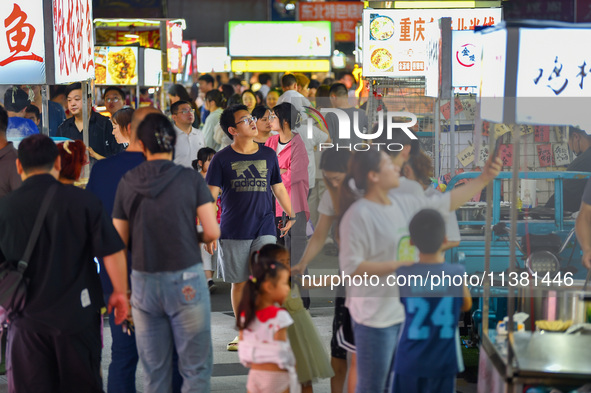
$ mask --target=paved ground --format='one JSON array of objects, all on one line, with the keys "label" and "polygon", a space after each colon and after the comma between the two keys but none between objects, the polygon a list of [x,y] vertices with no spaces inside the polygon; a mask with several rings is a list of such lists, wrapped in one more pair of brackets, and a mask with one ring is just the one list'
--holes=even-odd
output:
[{"label": "paved ground", "polygon": [[[214,366],[211,384],[211,392],[224,393],[246,392],[245,388],[248,370],[240,364],[237,353],[226,351],[226,343],[237,335],[234,329],[234,319],[231,311],[230,296],[230,285],[218,281],[218,290],[211,296],[212,308],[212,330],[214,353]],[[312,293],[311,314],[328,352],[332,327],[333,305],[333,294],[326,290],[317,290]],[[314,263],[313,274],[335,274],[338,262],[328,246],[325,253]],[[110,361],[110,354],[111,334],[107,323],[104,332],[105,349],[103,351],[102,369],[106,387],[106,378],[108,374],[108,365]],[[476,386],[459,379],[457,386],[458,393],[471,393],[476,392]],[[314,393],[330,393],[330,380],[323,380],[314,385]],[[137,373],[137,392],[143,392],[142,376],[142,371],[140,366]],[[7,390],[5,377],[0,375],[0,393],[5,393]]]}]

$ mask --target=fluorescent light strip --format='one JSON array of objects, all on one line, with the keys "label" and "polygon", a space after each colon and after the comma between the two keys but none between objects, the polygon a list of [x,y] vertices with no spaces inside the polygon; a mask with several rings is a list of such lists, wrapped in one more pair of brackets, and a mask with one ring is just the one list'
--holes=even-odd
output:
[{"label": "fluorescent light strip", "polygon": [[269,60],[232,60],[231,65],[231,70],[234,72],[283,72],[287,71],[306,72],[326,72],[330,71],[330,60],[326,59],[304,60],[299,60],[295,59],[291,60],[287,59],[271,59]]}]

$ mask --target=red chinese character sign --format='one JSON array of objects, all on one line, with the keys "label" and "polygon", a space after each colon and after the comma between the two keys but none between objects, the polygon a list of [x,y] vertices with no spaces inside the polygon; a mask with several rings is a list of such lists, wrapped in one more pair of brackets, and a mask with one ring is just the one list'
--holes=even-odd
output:
[{"label": "red chinese character sign", "polygon": [[53,22],[55,73],[55,83],[59,84],[75,82],[94,78],[95,73],[92,10],[92,0],[53,0]]},{"label": "red chinese character sign", "polygon": [[45,50],[43,33],[44,29],[43,16],[43,0],[12,0],[3,2],[0,8],[0,84],[42,84],[46,83],[45,68]]},{"label": "red chinese character sign", "polygon": [[298,20],[303,21],[331,21],[333,29],[334,37],[335,42],[355,42],[355,27],[357,22],[361,21],[363,8],[363,3],[359,1],[354,1],[348,2],[344,1],[310,2],[304,2],[300,1],[298,4]]},{"label": "red chinese character sign", "polygon": [[474,26],[491,26],[501,21],[501,8],[482,8],[478,9],[382,9],[378,10],[368,9],[363,10],[363,68],[364,76],[408,77],[425,76],[428,51],[427,44],[426,23],[434,22],[443,17],[450,17],[452,21],[452,30],[474,30]]}]

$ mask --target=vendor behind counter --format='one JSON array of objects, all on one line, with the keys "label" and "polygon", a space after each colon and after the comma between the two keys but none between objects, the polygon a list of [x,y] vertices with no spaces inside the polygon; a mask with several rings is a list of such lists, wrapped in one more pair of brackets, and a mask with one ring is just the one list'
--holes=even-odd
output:
[{"label": "vendor behind counter", "polygon": [[[566,169],[568,171],[572,171],[591,172],[591,136],[584,131],[574,127],[569,127],[568,147],[574,153],[576,157]],[[563,207],[565,211],[575,212],[579,211],[583,194],[587,179],[579,180],[563,180]],[[549,199],[545,206],[551,208],[555,208],[555,198],[553,194]]]}]

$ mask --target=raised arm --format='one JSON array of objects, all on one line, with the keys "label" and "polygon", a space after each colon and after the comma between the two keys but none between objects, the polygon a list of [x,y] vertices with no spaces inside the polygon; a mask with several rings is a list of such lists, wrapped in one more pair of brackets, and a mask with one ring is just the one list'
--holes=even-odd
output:
[{"label": "raised arm", "polygon": [[498,175],[502,168],[502,162],[500,158],[494,157],[491,155],[487,161],[480,176],[468,182],[461,187],[455,188],[451,191],[451,198],[450,211],[454,211],[463,205],[486,186],[486,185]]}]

